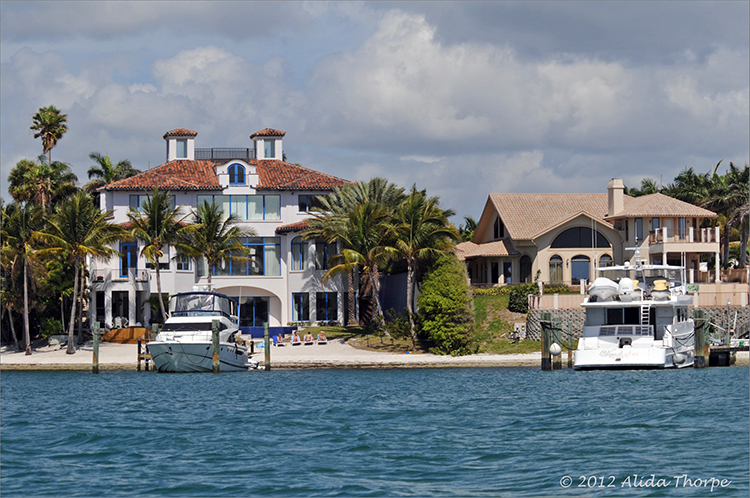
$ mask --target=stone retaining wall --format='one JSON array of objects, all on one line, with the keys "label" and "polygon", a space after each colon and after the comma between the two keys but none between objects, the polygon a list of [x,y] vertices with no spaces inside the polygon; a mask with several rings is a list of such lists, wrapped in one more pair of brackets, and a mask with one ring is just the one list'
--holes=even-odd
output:
[{"label": "stone retaining wall", "polygon": [[[544,312],[549,312],[553,318],[560,318],[564,333],[567,331],[567,323],[571,321],[573,338],[577,339],[581,337],[583,330],[585,316],[582,307],[581,309],[547,310],[531,310],[527,316],[526,329],[526,339],[541,341],[541,314]],[[692,317],[692,310],[697,309],[703,310],[705,314],[711,322],[721,325],[723,325],[726,319],[726,307],[712,307],[694,308],[690,307]],[[750,307],[745,306],[743,307],[732,307],[732,319],[734,319],[734,313],[739,312],[736,321],[738,332],[742,332],[747,329],[747,323],[750,318]],[[740,326],[744,324],[744,328]]]}]

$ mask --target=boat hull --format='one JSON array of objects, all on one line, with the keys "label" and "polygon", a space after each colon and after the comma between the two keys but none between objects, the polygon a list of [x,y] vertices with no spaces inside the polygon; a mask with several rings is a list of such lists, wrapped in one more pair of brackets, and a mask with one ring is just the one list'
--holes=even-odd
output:
[{"label": "boat hull", "polygon": [[[153,341],[148,343],[148,348],[155,366],[159,372],[211,372],[213,368],[213,362],[212,343],[205,342]],[[220,343],[220,372],[239,371],[248,371],[249,358],[245,349],[235,344],[225,343]]]},{"label": "boat hull", "polygon": [[688,367],[693,365],[693,354],[683,354],[683,358],[678,358],[679,363],[675,362],[674,354],[670,353],[664,348],[618,348],[610,349],[574,350],[574,366],[575,370],[596,369],[655,369]]}]

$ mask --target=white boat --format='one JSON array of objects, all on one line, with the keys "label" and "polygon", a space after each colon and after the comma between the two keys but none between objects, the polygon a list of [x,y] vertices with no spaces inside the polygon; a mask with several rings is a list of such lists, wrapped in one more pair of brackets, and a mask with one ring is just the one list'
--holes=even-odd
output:
[{"label": "white boat", "polygon": [[170,298],[169,317],[155,339],[147,344],[153,363],[159,372],[211,372],[213,368],[212,331],[214,321],[219,321],[220,371],[246,371],[250,368],[257,368],[257,363],[251,360],[246,346],[238,343],[237,336],[240,332],[237,318],[232,312],[234,302],[227,296],[211,292],[191,292],[176,294]]},{"label": "white boat", "polygon": [[598,273],[617,285],[617,294],[603,299],[600,290],[612,288],[599,278],[594,281],[600,283],[582,304],[585,311],[585,321],[583,334],[574,353],[574,369],[620,369],[689,367],[693,365],[694,355],[694,321],[689,317],[688,308],[692,303],[692,298],[686,291],[684,268],[679,266],[642,264],[637,250],[634,264],[597,268]]}]

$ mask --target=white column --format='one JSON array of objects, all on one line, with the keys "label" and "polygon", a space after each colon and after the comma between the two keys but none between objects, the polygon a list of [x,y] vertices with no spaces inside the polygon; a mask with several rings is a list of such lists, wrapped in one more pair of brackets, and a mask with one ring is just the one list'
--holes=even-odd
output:
[{"label": "white column", "polygon": [[715,256],[715,281],[716,283],[720,283],[720,270],[721,266],[720,257],[720,253],[716,251]]},{"label": "white column", "polygon": [[137,292],[133,289],[129,289],[128,291],[129,307],[128,326],[135,326],[137,313]]},{"label": "white column", "polygon": [[105,307],[105,324],[101,324],[105,327],[109,327],[113,326],[112,305],[112,291],[108,289],[104,291]]}]

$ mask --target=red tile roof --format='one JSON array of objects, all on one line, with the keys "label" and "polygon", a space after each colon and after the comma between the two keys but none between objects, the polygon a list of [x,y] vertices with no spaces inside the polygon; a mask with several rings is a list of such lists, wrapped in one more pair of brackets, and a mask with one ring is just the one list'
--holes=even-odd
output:
[{"label": "red tile roof", "polygon": [[297,232],[302,230],[308,227],[309,225],[307,221],[298,222],[280,226],[276,228],[276,233],[280,233]]},{"label": "red tile roof", "polygon": [[318,172],[298,165],[276,160],[251,160],[249,164],[256,164],[259,177],[258,189],[273,190],[328,190],[334,187],[340,187],[350,182],[334,176]]},{"label": "red tile roof", "polygon": [[164,190],[222,190],[215,171],[215,162],[203,160],[174,160],[148,170],[132,177],[114,182],[104,187],[105,190],[141,190],[150,191],[156,186]]},{"label": "red tile roof", "polygon": [[195,137],[198,133],[194,131],[188,129],[182,128],[178,128],[167,132],[163,135],[163,138],[174,137]]},{"label": "red tile roof", "polygon": [[283,137],[286,132],[270,128],[266,128],[250,135],[251,139],[257,136],[262,137],[267,137],[265,136],[274,137]]}]

